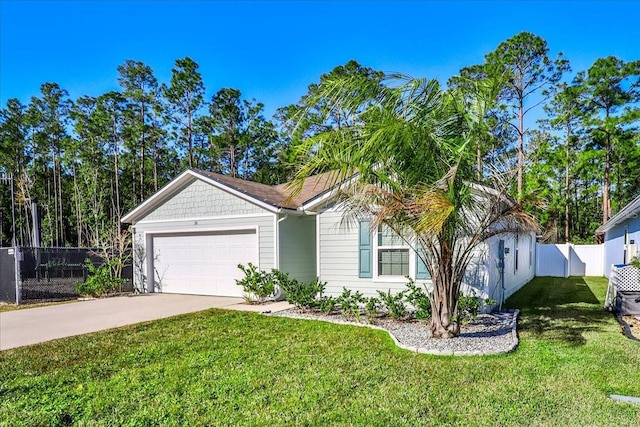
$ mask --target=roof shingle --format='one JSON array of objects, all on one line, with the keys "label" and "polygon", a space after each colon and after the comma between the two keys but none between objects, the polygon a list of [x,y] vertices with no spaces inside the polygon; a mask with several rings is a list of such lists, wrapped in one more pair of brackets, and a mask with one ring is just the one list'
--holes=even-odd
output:
[{"label": "roof shingle", "polygon": [[335,172],[328,172],[312,176],[305,179],[299,192],[294,195],[294,186],[290,183],[286,183],[273,186],[211,172],[195,169],[193,169],[194,172],[220,183],[255,199],[279,208],[292,209],[297,209],[307,202],[317,197],[337,184],[337,176]]}]

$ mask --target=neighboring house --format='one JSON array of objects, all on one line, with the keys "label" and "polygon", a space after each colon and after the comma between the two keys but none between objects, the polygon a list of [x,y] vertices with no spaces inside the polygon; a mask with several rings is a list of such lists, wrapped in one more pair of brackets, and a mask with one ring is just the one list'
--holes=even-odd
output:
[{"label": "neighboring house", "polygon": [[638,244],[640,240],[640,196],[639,196],[623,208],[597,229],[595,233],[604,234],[604,273],[606,277],[610,276],[611,269],[613,265],[625,264],[629,263],[632,258],[637,255]]},{"label": "neighboring house", "polygon": [[[339,186],[327,189],[331,176],[327,173],[307,178],[297,196],[290,198],[286,184],[270,186],[213,173],[190,169],[183,173],[123,218],[122,222],[132,224],[134,239],[134,282],[146,291],[231,296],[242,296],[242,290],[234,281],[243,275],[236,265],[252,263],[262,270],[279,269],[304,282],[317,278],[327,283],[326,294],[338,295],[344,287],[370,295],[377,295],[377,290],[396,291],[404,289],[408,276],[420,283],[430,283],[428,273],[414,252],[401,240],[383,227],[372,231],[368,221],[349,224],[344,221],[340,205],[335,203]],[[474,287],[476,295],[498,300],[506,298],[533,278],[535,262],[535,236],[531,233],[490,238],[480,249],[468,273],[467,285]],[[504,258],[504,273],[499,269],[501,252]]]}]

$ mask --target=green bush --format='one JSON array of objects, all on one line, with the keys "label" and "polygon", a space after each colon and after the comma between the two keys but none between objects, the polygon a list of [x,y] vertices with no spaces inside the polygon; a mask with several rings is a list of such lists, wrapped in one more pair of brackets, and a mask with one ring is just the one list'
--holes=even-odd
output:
[{"label": "green bush", "polygon": [[317,299],[317,306],[320,311],[328,314],[334,311],[336,304],[336,299],[330,296],[322,296],[321,298]]},{"label": "green bush", "polygon": [[256,301],[263,302],[268,298],[274,296],[275,291],[274,278],[271,274],[264,271],[260,271],[252,263],[248,263],[248,268],[241,264],[238,264],[238,268],[244,272],[245,277],[236,281],[236,284],[242,287],[247,301]]},{"label": "green bush", "polygon": [[347,319],[354,319],[360,323],[360,317],[361,309],[360,305],[366,301],[363,296],[358,290],[354,293],[350,290],[343,286],[343,291],[341,295],[336,298],[336,302],[339,306],[341,310],[343,316]]},{"label": "green bush", "polygon": [[377,290],[378,294],[383,305],[388,314],[390,314],[393,318],[398,319],[404,319],[407,313],[406,306],[403,300],[406,292],[402,291],[395,294],[392,294],[390,290],[388,292],[384,292]]},{"label": "green bush", "polygon": [[126,282],[125,279],[119,278],[112,278],[110,269],[111,267],[109,262],[97,266],[93,264],[89,258],[85,259],[85,264],[88,274],[87,278],[84,283],[76,283],[76,291],[82,295],[92,297],[101,297],[117,288]]},{"label": "green bush", "polygon": [[424,289],[416,284],[412,279],[410,279],[406,286],[407,287],[406,300],[408,303],[414,307],[413,316],[417,319],[426,320],[431,318],[431,304],[429,298]]},{"label": "green bush", "polygon": [[364,298],[364,310],[367,321],[371,323],[372,318],[379,312],[380,306],[380,300],[375,297]]},{"label": "green bush", "polygon": [[481,299],[474,295],[465,295],[461,294],[459,298],[458,305],[458,311],[457,320],[460,322],[467,322],[476,318],[480,310],[481,304]]},{"label": "green bush", "polygon": [[[319,306],[320,301],[320,297],[326,285],[327,284],[316,280],[309,282],[299,282],[298,280],[289,278],[288,274],[274,269],[272,274],[279,287],[285,292],[287,301],[299,308],[308,309]],[[331,301],[325,299],[324,305],[326,311]],[[329,311],[333,310],[332,306]]]}]

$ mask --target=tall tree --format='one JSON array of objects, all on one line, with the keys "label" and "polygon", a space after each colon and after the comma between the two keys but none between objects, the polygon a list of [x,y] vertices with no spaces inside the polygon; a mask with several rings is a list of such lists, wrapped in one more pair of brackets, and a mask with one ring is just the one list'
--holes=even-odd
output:
[{"label": "tall tree", "polygon": [[123,90],[123,94],[128,103],[128,109],[129,123],[126,130],[128,143],[132,153],[138,152],[138,171],[132,170],[133,176],[138,178],[132,181],[134,199],[138,202],[143,201],[150,187],[147,175],[147,154],[150,145],[149,141],[153,126],[153,122],[157,115],[159,106],[158,93],[158,82],[150,67],[141,62],[128,59],[124,64],[118,67],[119,77],[118,81]]},{"label": "tall tree", "polygon": [[296,148],[305,139],[324,132],[354,125],[357,119],[356,112],[349,111],[345,104],[335,103],[337,99],[345,99],[349,96],[361,96],[359,92],[347,93],[348,88],[333,88],[330,92],[326,89],[337,79],[349,80],[364,85],[381,85],[384,78],[384,73],[362,65],[354,60],[350,60],[346,64],[337,66],[329,72],[321,75],[318,83],[313,83],[308,86],[307,93],[303,95],[297,103],[277,109],[275,116],[279,123],[281,132],[284,138],[283,151],[280,155],[279,163],[286,181],[291,178],[299,162],[307,160],[295,158]]},{"label": "tall tree", "polygon": [[[430,328],[434,337],[448,338],[460,335],[457,314],[460,287],[475,250],[487,237],[502,233],[534,228],[535,222],[506,197],[506,186],[497,179],[492,189],[475,183],[475,139],[483,126],[485,102],[466,103],[456,94],[447,94],[441,91],[436,81],[392,78],[387,85],[381,86],[375,82],[338,78],[327,83],[318,96],[344,108],[354,119],[351,125],[339,127],[306,139],[299,147],[301,158],[309,158],[298,170],[295,189],[299,190],[304,178],[319,171],[334,171],[332,184],[342,181],[347,215],[372,218],[373,228],[385,223],[416,250],[430,272],[433,284],[430,294],[432,313]],[[484,99],[491,98],[485,94],[478,94]],[[467,109],[468,104],[477,107]]]},{"label": "tall tree", "polygon": [[584,105],[584,124],[590,131],[593,141],[601,147],[604,155],[602,186],[602,222],[606,223],[611,215],[611,165],[612,155],[617,141],[625,128],[637,122],[640,118],[640,60],[627,63],[613,56],[597,59],[586,73],[582,72],[578,74],[577,80],[581,85],[586,97]]},{"label": "tall tree", "polygon": [[571,239],[571,211],[570,207],[571,201],[571,185],[572,167],[575,162],[575,156],[579,139],[577,133],[577,129],[580,123],[581,114],[582,96],[581,86],[575,84],[571,85],[563,83],[558,86],[559,89],[549,103],[545,105],[544,109],[550,117],[549,123],[552,129],[558,130],[563,133],[564,147],[564,234],[565,243],[569,243]]},{"label": "tall tree", "polygon": [[168,102],[168,121],[173,125],[177,144],[187,150],[188,167],[197,167],[194,157],[194,128],[199,112],[204,107],[204,86],[201,75],[198,71],[198,64],[189,57],[175,61],[175,66],[172,70],[171,82],[169,86],[162,85],[164,95]]},{"label": "tall tree", "polygon": [[66,90],[62,89],[57,83],[46,83],[41,86],[41,96],[32,98],[28,111],[28,119],[33,129],[32,137],[34,141],[35,179],[37,183],[37,199],[42,201],[45,214],[42,223],[44,233],[42,242],[49,245],[61,246],[66,243],[65,211],[68,207],[63,202],[63,183],[62,158],[66,144],[69,140],[67,129],[69,121],[69,113],[72,103]]},{"label": "tall tree", "polygon": [[273,124],[265,119],[263,115],[263,104],[253,100],[249,101],[241,98],[241,92],[237,89],[223,88],[213,96],[209,105],[209,115],[206,122],[209,134],[209,151],[211,162],[211,167],[235,177],[251,178],[253,173],[262,165],[269,161],[270,154],[270,147],[278,140]]},{"label": "tall tree", "polygon": [[25,169],[30,161],[30,151],[26,142],[27,135],[26,108],[18,99],[14,98],[8,100],[6,108],[0,109],[0,175],[14,178],[5,185],[0,185],[0,246],[7,242],[12,242],[13,238],[17,239],[16,244],[24,244],[24,240],[20,239],[18,235],[14,236],[13,233],[24,228],[20,226],[26,220],[20,215],[21,211],[16,209],[16,203],[14,191],[16,180],[24,179]]},{"label": "tall tree", "polygon": [[540,37],[528,32],[522,32],[501,43],[496,50],[486,55],[484,68],[486,75],[504,82],[503,86],[499,93],[500,108],[504,113],[505,123],[515,131],[517,138],[516,150],[517,154],[517,187],[516,192],[518,201],[523,199],[523,177],[525,154],[525,139],[528,129],[525,125],[526,114],[544,102],[551,96],[554,86],[561,78],[563,73],[569,69],[568,61],[562,58],[562,53],[553,61],[549,56],[549,49],[546,41]]}]

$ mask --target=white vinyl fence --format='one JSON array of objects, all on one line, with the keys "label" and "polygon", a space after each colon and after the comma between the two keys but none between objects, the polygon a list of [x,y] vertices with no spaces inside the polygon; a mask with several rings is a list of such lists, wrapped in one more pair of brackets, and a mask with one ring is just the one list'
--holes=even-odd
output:
[{"label": "white vinyl fence", "polygon": [[562,244],[538,244],[536,246],[536,276],[551,276],[558,277],[581,276],[604,276],[603,266],[604,262],[604,245],[584,245]]}]

